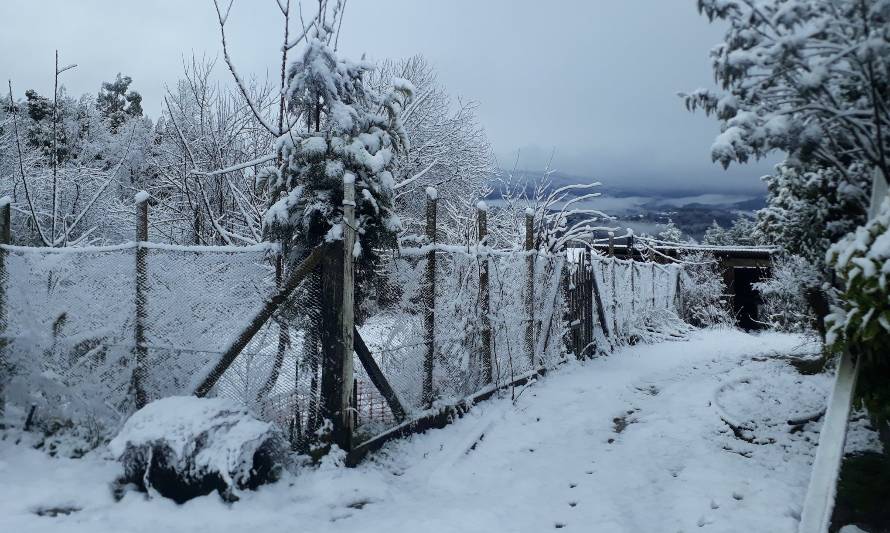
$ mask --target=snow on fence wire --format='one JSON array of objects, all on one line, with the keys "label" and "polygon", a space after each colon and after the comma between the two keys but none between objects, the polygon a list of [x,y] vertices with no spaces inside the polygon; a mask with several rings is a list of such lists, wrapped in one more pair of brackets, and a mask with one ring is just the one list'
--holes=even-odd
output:
[{"label": "snow on fence wire", "polygon": [[[90,420],[93,426],[112,432],[140,404],[163,397],[194,393],[240,339],[249,339],[206,392],[234,399],[264,419],[275,423],[290,437],[293,447],[306,452],[325,419],[335,415],[341,391],[325,389],[324,374],[336,356],[322,349],[337,319],[337,298],[323,291],[323,276],[345,276],[340,268],[306,267],[309,274],[296,277],[293,293],[280,292],[281,283],[292,274],[276,272],[280,264],[277,246],[266,244],[246,247],[172,246],[147,242],[147,206],[138,221],[140,241],[116,246],[56,249],[0,245],[0,323],[0,354],[10,377],[4,395],[23,411],[36,404],[41,420]],[[430,242],[383,257],[374,281],[357,286],[355,351],[354,360],[353,423],[334,421],[357,429],[357,444],[401,423],[457,404],[559,363],[573,353],[577,358],[608,351],[618,344],[662,339],[672,331],[679,267],[604,258],[586,251],[551,254],[533,250],[528,220],[526,249],[496,250],[486,245],[484,211],[480,209],[479,243],[460,247]],[[256,333],[243,338],[255,316],[284,293],[288,296]],[[585,331],[582,344],[568,342],[569,332]],[[320,250],[320,257],[334,257],[336,250]]]},{"label": "snow on fence wire", "polygon": [[[581,357],[607,352],[617,345],[662,340],[685,330],[676,314],[679,266],[621,260],[584,253],[582,261],[573,249],[567,254],[552,254],[514,250],[494,250],[481,246],[460,247],[439,245],[404,250],[381,265],[380,279],[357,312],[361,322],[359,329],[410,418],[456,403],[475,394],[505,384],[543,368],[550,368],[570,356]],[[356,363],[358,391],[366,391],[357,402],[357,428],[360,438],[374,436],[399,422],[367,385],[368,378]],[[600,298],[583,298],[584,311],[572,305],[574,299],[568,294],[578,280],[592,278],[597,282],[579,288],[583,291],[599,291]],[[425,361],[432,341],[431,395],[425,393]],[[491,328],[491,378],[485,376],[486,328]],[[435,254],[434,298],[429,298],[428,268],[430,252]],[[482,294],[483,265],[487,265],[489,302],[487,319]],[[589,328],[584,344],[573,344],[570,333],[578,329]],[[433,329],[430,337],[425,313],[433,301]],[[529,257],[534,261],[533,283],[529,283]],[[587,278],[576,276],[578,269],[586,269],[593,274]]]},{"label": "snow on fence wire", "polygon": [[[200,376],[275,288],[275,246],[229,247],[167,246],[144,242],[107,247],[36,248],[1,245],[5,258],[1,280],[5,288],[6,323],[3,331],[12,377],[7,394],[18,405],[37,404],[41,417],[91,418],[113,427],[134,408],[133,386],[140,385],[147,401],[172,395],[190,394]],[[253,381],[266,374],[277,350],[278,328],[272,323],[250,344],[241,363],[231,368],[220,385],[227,395],[247,401],[259,386]],[[141,252],[145,266],[138,275],[137,257]],[[140,370],[135,368],[141,352],[145,363]],[[137,305],[137,286],[143,293],[142,301]],[[141,342],[136,341],[141,327]]]},{"label": "snow on fence wire", "polygon": [[[677,316],[679,300],[678,285],[682,267],[676,264],[664,264],[618,259],[614,257],[592,256],[590,263],[595,275],[605,313],[606,325],[614,343],[652,342],[669,337],[681,330]],[[608,337],[599,324],[594,323],[599,337]]]},{"label": "snow on fence wire", "polygon": [[[432,407],[452,405],[484,388],[503,384],[539,368],[552,366],[564,357],[561,280],[565,257],[514,251],[496,251],[481,247],[458,247],[439,246],[404,250],[401,255],[389,258],[381,265],[380,280],[357,311],[361,321],[359,329],[410,418]],[[370,436],[395,422],[388,412],[375,411],[371,401],[358,406],[359,434]],[[534,315],[530,323],[527,314],[527,258],[534,256]],[[435,254],[435,297],[430,299],[427,278],[430,252]],[[489,313],[481,303],[484,288],[480,283],[483,262],[488,266]],[[425,392],[425,368],[432,340],[432,378]],[[534,330],[533,358],[524,342],[529,323]],[[357,378],[363,391],[368,378],[357,363]],[[434,301],[431,337],[426,313],[430,301]],[[490,378],[487,374],[487,353],[491,353]]]}]

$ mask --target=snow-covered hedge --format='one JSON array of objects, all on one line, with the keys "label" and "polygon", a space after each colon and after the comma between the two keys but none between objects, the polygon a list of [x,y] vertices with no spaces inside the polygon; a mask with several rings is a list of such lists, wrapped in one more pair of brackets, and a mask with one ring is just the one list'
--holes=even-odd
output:
[{"label": "snow-covered hedge", "polygon": [[180,502],[217,490],[226,500],[235,500],[238,489],[253,489],[262,484],[278,480],[284,455],[284,441],[273,425],[253,418],[243,407],[222,398],[204,398],[177,396],[152,402],[131,416],[120,432],[109,444],[109,448],[126,469],[120,483],[131,483],[143,490],[154,492]]},{"label": "snow-covered hedge", "polygon": [[827,263],[833,266],[844,285],[840,296],[841,307],[834,309],[827,319],[829,327],[827,342],[839,348],[847,347],[852,348],[863,357],[858,392],[860,398],[873,416],[886,423],[890,418],[890,387],[886,386],[890,378],[890,267],[890,199],[886,199],[876,217],[831,247],[826,258]]}]

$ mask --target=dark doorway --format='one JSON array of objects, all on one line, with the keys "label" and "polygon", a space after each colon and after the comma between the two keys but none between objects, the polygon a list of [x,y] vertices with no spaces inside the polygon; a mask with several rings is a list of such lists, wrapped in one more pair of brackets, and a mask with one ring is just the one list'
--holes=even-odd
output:
[{"label": "dark doorway", "polygon": [[764,268],[750,267],[734,267],[734,273],[733,290],[734,294],[733,303],[733,309],[739,327],[745,330],[753,330],[762,329],[763,324],[759,322],[758,309],[762,302],[759,292],[754,289],[753,284],[764,279],[767,273]]}]

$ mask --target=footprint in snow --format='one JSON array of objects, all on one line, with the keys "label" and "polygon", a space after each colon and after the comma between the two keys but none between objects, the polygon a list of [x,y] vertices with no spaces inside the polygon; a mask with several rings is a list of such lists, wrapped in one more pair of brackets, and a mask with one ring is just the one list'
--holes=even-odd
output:
[{"label": "footprint in snow", "polygon": [[710,518],[703,516],[701,516],[698,520],[696,525],[700,528],[710,524],[714,523],[714,520]]}]

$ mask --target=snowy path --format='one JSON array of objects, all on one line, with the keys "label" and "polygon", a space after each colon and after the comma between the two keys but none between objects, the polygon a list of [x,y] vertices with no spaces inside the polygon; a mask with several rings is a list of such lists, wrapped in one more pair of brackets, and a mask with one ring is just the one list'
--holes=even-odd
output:
[{"label": "snowy path", "polygon": [[[795,531],[813,452],[814,433],[811,428],[768,445],[749,444],[733,437],[710,404],[717,386],[728,381],[773,375],[783,379],[798,379],[788,364],[751,356],[801,351],[800,337],[775,334],[755,336],[733,331],[696,332],[689,341],[633,347],[594,362],[566,365],[522,393],[515,405],[508,398],[484,403],[450,427],[389,445],[372,461],[354,470],[327,466],[302,472],[226,507],[214,494],[182,506],[130,492],[120,503],[113,502],[107,487],[118,467],[95,457],[84,460],[53,460],[23,447],[0,442],[0,531],[214,531],[293,531],[542,532],[556,530],[590,532]],[[54,506],[79,507],[79,512],[56,517],[36,516],[34,509]]]}]

